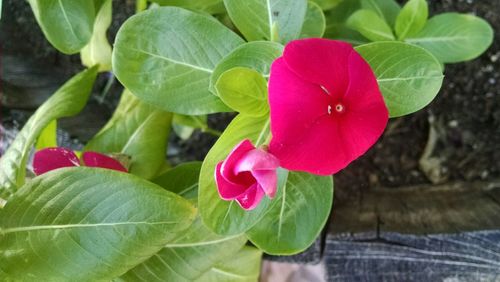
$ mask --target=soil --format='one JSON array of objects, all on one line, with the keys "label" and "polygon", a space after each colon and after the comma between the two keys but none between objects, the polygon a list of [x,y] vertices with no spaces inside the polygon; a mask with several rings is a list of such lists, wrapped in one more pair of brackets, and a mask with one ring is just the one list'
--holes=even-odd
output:
[{"label": "soil", "polygon": [[[491,181],[500,178],[500,43],[499,39],[500,25],[499,3],[495,0],[482,1],[466,0],[430,1],[431,14],[452,11],[475,14],[487,20],[495,29],[495,41],[488,51],[479,58],[465,63],[447,65],[445,71],[445,80],[440,94],[427,108],[415,114],[391,120],[385,134],[369,152],[354,162],[336,176],[336,188],[337,196],[343,197],[369,189],[384,187],[398,188],[427,183],[442,183],[461,180],[468,181],[478,180]],[[29,8],[25,1],[7,0],[4,6],[0,37],[3,51],[2,55],[15,57],[20,55],[33,59],[38,64],[48,65],[55,76],[65,79],[80,69],[79,57],[62,55],[48,44],[36,24]],[[71,136],[84,142],[105,123],[115,105],[121,89],[116,81],[105,103],[97,103],[100,92],[108,78],[104,74],[99,79],[91,104],[80,118],[62,122],[62,126]],[[173,135],[170,143],[169,156],[177,162],[191,160],[202,160],[217,138],[207,133],[195,132],[191,139],[183,141]],[[28,115],[33,109],[33,105],[25,106],[20,98],[21,103],[2,107],[4,122],[18,119],[13,126],[19,127],[27,113],[17,110],[13,112],[10,108],[28,108]],[[109,37],[113,38],[122,22],[133,13],[134,1],[126,1],[127,5],[115,5],[120,11],[115,14]],[[221,114],[209,116],[209,125],[213,128],[222,131],[234,114]],[[433,138],[434,146],[428,146],[429,135],[432,130]],[[419,164],[427,145],[427,156],[423,159],[424,167]],[[1,70],[5,77],[8,70]],[[85,125],[74,126],[82,121]],[[3,69],[9,67],[2,64]],[[96,104],[100,108],[95,111]]]}]

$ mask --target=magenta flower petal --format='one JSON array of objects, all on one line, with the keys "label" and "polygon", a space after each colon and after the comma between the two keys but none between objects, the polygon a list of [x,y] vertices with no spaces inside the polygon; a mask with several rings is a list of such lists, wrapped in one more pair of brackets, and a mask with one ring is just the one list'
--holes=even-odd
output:
[{"label": "magenta flower petal", "polygon": [[287,45],[283,57],[276,59],[272,66],[269,87],[269,98],[271,110],[271,131],[273,137],[270,144],[269,152],[278,158],[282,167],[292,170],[304,171],[316,174],[327,175],[335,173],[363,154],[376,142],[383,132],[388,120],[388,112],[379,89],[376,79],[369,65],[347,43],[322,39],[305,39],[293,41]]},{"label": "magenta flower petal", "polygon": [[53,148],[46,148],[36,152],[34,155],[33,164],[33,170],[36,175],[40,175],[49,171],[54,170],[59,168],[68,167],[79,166],[80,164],[78,157],[74,153],[74,152],[68,149],[60,147],[55,147]]},{"label": "magenta flower petal", "polygon": [[114,159],[103,154],[102,154],[95,152],[87,151],[89,152],[84,152],[82,155],[82,159],[85,166],[92,167],[96,167],[110,169],[124,172],[128,172],[127,170],[121,163]]},{"label": "magenta flower petal", "polygon": [[292,41],[285,46],[283,58],[290,69],[303,80],[310,82],[316,85],[322,86],[329,91],[332,96],[342,96],[348,86],[348,80],[347,63],[349,54],[353,52],[353,48],[347,43],[339,41],[321,39],[317,38],[311,38],[307,39],[297,40]]},{"label": "magenta flower petal", "polygon": [[242,208],[246,210],[254,209],[260,202],[266,193],[271,199],[276,194],[277,178],[276,170],[279,166],[279,160],[264,149],[258,149],[253,146],[249,140],[244,140],[235,146],[224,161],[218,163],[215,169],[215,179],[219,195],[224,200],[232,200],[236,199]]},{"label": "magenta flower petal", "polygon": [[256,180],[260,187],[268,197],[272,199],[275,196],[277,188],[277,174],[276,169],[272,170],[256,170],[252,171],[252,174]]},{"label": "magenta flower petal", "polygon": [[255,184],[250,187],[245,193],[239,196],[236,200],[241,207],[246,210],[251,210],[257,207],[261,200],[262,200],[264,196],[264,192],[259,186],[256,182]]},{"label": "magenta flower petal", "polygon": [[216,183],[218,188],[218,192],[221,198],[225,200],[233,200],[245,192],[248,188],[247,186],[242,185],[232,182],[228,180],[222,175],[221,170],[223,162],[219,162],[217,166],[215,172]]}]

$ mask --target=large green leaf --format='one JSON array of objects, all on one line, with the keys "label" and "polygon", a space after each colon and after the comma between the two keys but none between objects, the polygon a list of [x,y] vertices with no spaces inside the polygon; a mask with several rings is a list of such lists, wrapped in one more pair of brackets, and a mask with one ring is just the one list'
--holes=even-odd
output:
[{"label": "large green leaf", "polygon": [[[368,9],[374,11],[380,18],[384,19],[390,26],[394,26],[397,17],[400,12],[400,7],[398,3],[394,0],[362,0],[360,1],[362,9]],[[356,0],[348,0],[354,2],[358,0]]]},{"label": "large green leaf", "polygon": [[262,252],[255,248],[247,246],[244,246],[237,254],[232,257],[228,258],[214,266],[212,269],[196,280],[196,282],[257,282],[259,277],[261,264]]},{"label": "large green leaf", "polygon": [[166,157],[166,150],[172,117],[172,114],[158,109],[151,105],[142,102],[126,90],[122,94],[120,102],[113,116],[99,133],[90,140],[84,149],[87,151],[95,151],[103,153],[119,153],[130,157],[129,170],[132,173],[147,179],[154,177],[165,161]]},{"label": "large green leaf", "polygon": [[307,10],[304,23],[301,30],[300,38],[321,38],[325,32],[326,24],[325,16],[322,9],[319,5],[312,1],[308,1]]},{"label": "large green leaf", "polygon": [[236,145],[245,139],[249,139],[253,144],[257,146],[262,144],[269,134],[269,120],[267,116],[258,118],[242,115],[238,115],[231,123],[208,153],[203,163],[200,174],[199,187],[199,208],[201,216],[205,225],[218,234],[231,235],[243,233],[254,225],[262,216],[268,207],[270,201],[266,196],[262,201],[257,208],[251,211],[245,211],[234,201],[226,201],[221,199],[218,193],[214,177],[215,168],[218,162],[223,161],[234,147]]},{"label": "large green leaf", "polygon": [[212,14],[216,13],[220,13],[224,11],[224,6],[222,0],[201,0],[203,1],[197,0],[153,0],[151,1],[164,6],[177,6],[189,9],[200,10]]},{"label": "large green leaf", "polygon": [[484,20],[475,16],[453,13],[446,13],[434,17],[429,20],[422,31],[413,37],[406,39],[406,42],[418,45],[428,50],[442,63],[452,63],[470,60],[475,58],[482,54],[493,42],[493,31],[490,25]]},{"label": "large green leaf", "polygon": [[111,71],[111,59],[112,49],[107,39],[106,33],[112,21],[112,0],[104,0],[100,7],[96,16],[93,29],[93,33],[89,43],[81,50],[81,60],[84,65],[90,67],[99,64],[99,71]]},{"label": "large green leaf", "polygon": [[439,91],[443,80],[442,67],[435,57],[424,49],[413,45],[400,42],[377,42],[359,46],[355,48],[371,66],[376,76],[387,107],[391,118],[401,116],[415,112],[423,108],[433,100]]},{"label": "large green leaf", "polygon": [[58,146],[57,139],[57,120],[53,120],[41,131],[36,141],[35,146],[35,150],[39,150],[50,147],[56,147]]},{"label": "large green leaf", "polygon": [[348,27],[357,31],[365,37],[373,41],[390,41],[395,39],[392,30],[384,20],[377,15],[374,11],[366,9],[362,9],[354,13],[347,21],[347,27]]},{"label": "large green leaf", "polygon": [[120,275],[155,254],[164,246],[179,236],[179,232],[189,227],[194,219],[196,210],[188,201],[153,184],[130,174],[104,169],[79,167],[55,170],[33,179],[20,189],[0,212],[0,268],[8,281],[32,280],[37,281],[96,281],[109,280]]},{"label": "large green leaf", "polygon": [[215,85],[216,91],[221,99],[230,107],[239,113],[251,116],[262,116],[268,113],[269,111],[267,87],[267,81],[261,74],[251,69],[239,67],[236,67],[225,72],[220,76]]},{"label": "large green leaf", "polygon": [[404,6],[401,10],[396,20],[395,27],[395,31],[397,36],[400,40],[413,35],[417,34],[425,25],[427,21],[428,13],[428,6],[426,0],[409,0]]},{"label": "large green leaf", "polygon": [[138,14],[128,19],[122,26],[117,35],[113,52],[113,69],[117,77],[131,92],[142,100],[168,111],[179,113],[197,115],[225,111],[230,111],[219,98],[211,94],[208,89],[210,76],[218,62],[244,41],[241,38],[213,18],[176,7],[159,7]]},{"label": "large green leaf", "polygon": [[92,35],[95,16],[94,5],[94,1],[84,0],[29,0],[32,9],[36,19],[48,41],[58,50],[66,54],[73,54],[79,52],[89,41]]},{"label": "large green leaf", "polygon": [[227,237],[215,234],[206,228],[198,218],[181,236],[165,245],[162,250],[146,261],[131,270],[121,277],[124,281],[169,281],[184,282],[193,281],[215,266],[219,261],[232,256],[241,249],[247,240],[244,235],[231,236]]},{"label": "large green leaf", "polygon": [[221,74],[226,71],[236,67],[244,67],[253,69],[267,77],[269,76],[270,68],[273,61],[283,53],[283,46],[280,44],[272,42],[260,41],[255,42],[250,42],[240,46],[224,58],[216,67],[210,78],[210,88],[215,91],[214,86]]},{"label": "large green leaf", "polygon": [[331,210],[333,198],[333,178],[330,176],[318,176],[306,173],[298,172],[289,172],[285,185],[279,185],[279,190],[269,210],[261,220],[247,232],[247,236],[255,245],[268,254],[281,255],[290,255],[303,251],[315,241],[326,223]]},{"label": "large green leaf", "polygon": [[196,199],[198,190],[198,181],[202,163],[200,162],[187,162],[179,165],[169,170],[153,179],[152,182],[164,188],[185,198],[190,199]]},{"label": "large green leaf", "polygon": [[63,117],[71,116],[75,115],[81,111],[85,105],[90,94],[95,79],[97,74],[97,67],[85,70],[76,75],[55,92],[34,114],[27,122],[23,128],[18,134],[13,142],[0,160],[0,197],[6,198],[10,196],[24,183],[26,163],[32,146],[41,132],[45,128],[54,120]]},{"label": "large green leaf", "polygon": [[[278,41],[282,43],[286,43],[299,37],[305,17],[307,8],[307,0],[247,0],[243,1],[239,0],[224,0],[224,4],[231,19],[235,25],[245,37],[248,41],[265,40]],[[276,31],[278,36],[276,38]]]}]

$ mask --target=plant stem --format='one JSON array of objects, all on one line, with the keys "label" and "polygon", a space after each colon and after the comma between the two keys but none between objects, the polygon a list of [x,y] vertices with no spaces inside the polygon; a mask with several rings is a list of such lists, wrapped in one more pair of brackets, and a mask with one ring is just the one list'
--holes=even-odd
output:
[{"label": "plant stem", "polygon": [[211,134],[215,136],[220,137],[222,134],[223,133],[219,131],[208,127],[202,129],[202,132]]},{"label": "plant stem", "polygon": [[147,0],[136,0],[136,13],[138,13],[146,9],[147,9]]}]

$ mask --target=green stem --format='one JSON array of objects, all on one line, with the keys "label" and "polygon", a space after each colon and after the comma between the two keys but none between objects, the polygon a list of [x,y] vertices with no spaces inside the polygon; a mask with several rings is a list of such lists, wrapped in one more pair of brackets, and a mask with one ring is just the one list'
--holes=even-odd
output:
[{"label": "green stem", "polygon": [[215,136],[220,137],[222,134],[223,133],[219,131],[208,127],[202,129],[202,132],[211,134]]},{"label": "green stem", "polygon": [[255,147],[258,147],[262,145],[266,144],[267,140],[270,139],[270,135],[271,135],[269,131],[270,123],[270,119],[267,119],[267,120],[262,130],[259,135],[258,139],[256,140]]},{"label": "green stem", "polygon": [[136,0],[136,13],[138,13],[145,10],[146,8],[147,10],[147,0]]}]

